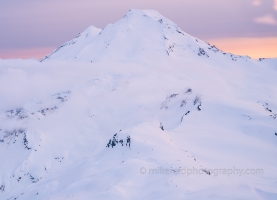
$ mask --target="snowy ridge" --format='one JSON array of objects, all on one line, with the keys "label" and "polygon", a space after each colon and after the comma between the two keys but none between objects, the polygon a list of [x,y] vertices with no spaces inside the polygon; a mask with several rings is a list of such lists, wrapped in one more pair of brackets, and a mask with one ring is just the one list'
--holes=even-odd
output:
[{"label": "snowy ridge", "polygon": [[47,59],[49,59],[53,57],[54,59],[58,57],[60,59],[67,59],[75,55],[81,50],[97,36],[101,31],[101,29],[99,29],[93,26],[91,26],[81,33],[78,34],[75,38],[70,41],[67,42],[60,46],[51,53],[40,60],[41,62]]}]

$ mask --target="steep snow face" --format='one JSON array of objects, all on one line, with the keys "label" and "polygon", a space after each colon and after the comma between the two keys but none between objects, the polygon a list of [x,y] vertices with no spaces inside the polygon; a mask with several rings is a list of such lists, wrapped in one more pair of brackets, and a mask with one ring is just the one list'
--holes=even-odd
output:
[{"label": "steep snow face", "polygon": [[[130,10],[123,18],[114,24],[110,24],[107,26],[98,34],[98,28],[93,31],[99,35],[94,34],[88,39],[86,39],[87,33],[87,29],[77,40],[79,44],[75,45],[76,39],[66,43],[44,58],[41,61],[48,59],[55,60],[80,61],[94,62],[98,60],[105,60],[109,59],[116,60],[135,60],[139,61],[146,58],[150,59],[154,57],[162,57],[167,56],[183,58],[189,58],[199,56],[206,58],[212,57],[216,54],[220,54],[222,56],[227,56],[234,61],[235,61],[239,58],[249,59],[249,57],[243,57],[225,53],[218,49],[214,46],[210,46],[209,44],[191,36],[182,31],[175,23],[155,11],[145,10],[147,11],[135,10]],[[73,48],[67,48],[70,44]]]}]

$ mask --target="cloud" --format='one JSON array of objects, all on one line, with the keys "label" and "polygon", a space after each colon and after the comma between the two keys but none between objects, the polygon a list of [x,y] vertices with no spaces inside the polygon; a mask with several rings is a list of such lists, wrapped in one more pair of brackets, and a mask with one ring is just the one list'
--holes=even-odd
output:
[{"label": "cloud", "polygon": [[274,8],[277,12],[277,0],[275,0]]},{"label": "cloud", "polygon": [[[252,5],[255,6],[260,6],[261,5],[261,1],[259,0],[253,0]],[[276,1],[277,1],[277,0],[276,0]]]},{"label": "cloud", "polygon": [[277,22],[273,15],[269,14],[266,15],[261,17],[259,17],[254,19],[254,22],[262,24],[271,25],[276,25],[277,23]]}]

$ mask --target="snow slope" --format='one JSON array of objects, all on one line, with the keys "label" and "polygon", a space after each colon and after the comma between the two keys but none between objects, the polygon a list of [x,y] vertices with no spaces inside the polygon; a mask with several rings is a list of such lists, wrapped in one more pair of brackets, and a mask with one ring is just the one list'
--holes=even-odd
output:
[{"label": "snow slope", "polygon": [[1,154],[0,177],[0,199],[252,199],[277,199],[277,164],[276,160],[277,146],[277,66],[274,59],[258,61],[225,53],[206,43],[183,32],[172,22],[155,11],[130,10],[120,21],[101,30],[91,27],[70,42],[66,43],[40,61],[28,60],[0,60],[0,149]]},{"label": "snow slope", "polygon": [[75,58],[80,51],[89,43],[91,43],[96,36],[101,32],[101,29],[99,29],[93,26],[89,26],[84,32],[80,33],[73,39],[72,40],[65,43],[56,49],[51,53],[47,56],[40,60],[42,61],[50,58],[53,59],[57,58],[59,59],[63,59],[65,60],[71,58]]}]

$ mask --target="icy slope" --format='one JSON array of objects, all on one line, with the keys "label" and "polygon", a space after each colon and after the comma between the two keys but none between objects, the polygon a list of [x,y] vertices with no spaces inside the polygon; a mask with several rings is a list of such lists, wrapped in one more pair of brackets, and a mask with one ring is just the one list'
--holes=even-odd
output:
[{"label": "icy slope", "polygon": [[[181,35],[178,44],[193,45],[191,49],[174,51],[168,54],[166,50],[166,41],[163,37],[166,31],[164,21],[159,23],[161,16],[153,11],[142,11],[132,10],[121,21],[107,27],[99,35],[90,37],[91,43],[80,41],[87,37],[83,34],[71,45],[65,45],[42,62],[26,60],[0,60],[0,188],[0,199],[171,199],[270,199],[275,200],[277,196],[277,164],[276,160],[277,148],[277,72],[274,58],[270,60],[257,61],[245,58],[232,60],[230,56],[210,50],[209,57],[200,55],[192,50],[201,46],[209,51],[209,45],[190,36],[169,31],[167,36],[177,40],[174,35]],[[123,30],[126,25],[135,19],[140,24],[121,38],[116,30]],[[139,36],[143,39],[134,46],[147,49],[127,54]],[[112,38],[109,48],[99,51],[106,38]],[[131,18],[142,13],[147,16]],[[80,42],[80,48],[73,48]],[[64,62],[60,60],[75,61],[77,62]],[[168,20],[167,24],[174,24]],[[157,37],[150,36],[155,33]]]},{"label": "icy slope", "polygon": [[[180,29],[175,23],[155,11],[145,10],[147,11],[136,10],[132,9],[123,18],[114,24],[110,24],[104,28],[100,33],[98,29],[94,29],[94,33],[89,40],[86,37],[88,30],[84,31],[81,35],[82,37],[78,38],[78,44],[75,39],[59,47],[52,53],[41,60],[44,61],[48,59],[53,60],[81,61],[92,62],[109,59],[116,60],[133,60],[140,61],[146,59],[152,59],[153,57],[170,56],[182,58],[189,58],[196,55],[198,56],[207,58],[212,57],[225,57],[228,59],[235,61],[239,58],[245,60],[249,60],[249,57],[244,57],[222,52],[222,51],[211,45],[187,34]],[[66,47],[72,44],[71,48]]]}]

